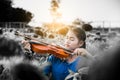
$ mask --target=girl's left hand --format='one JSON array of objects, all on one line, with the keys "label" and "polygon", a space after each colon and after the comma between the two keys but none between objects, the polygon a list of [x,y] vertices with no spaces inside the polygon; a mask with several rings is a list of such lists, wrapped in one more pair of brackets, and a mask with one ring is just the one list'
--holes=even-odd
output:
[{"label": "girl's left hand", "polygon": [[88,53],[86,49],[82,48],[77,48],[73,51],[74,55],[81,56],[86,56],[87,54]]}]

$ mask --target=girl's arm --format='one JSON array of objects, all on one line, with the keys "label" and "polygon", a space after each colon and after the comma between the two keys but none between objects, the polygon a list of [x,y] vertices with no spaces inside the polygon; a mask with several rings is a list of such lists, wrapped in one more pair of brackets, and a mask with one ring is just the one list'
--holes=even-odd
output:
[{"label": "girl's arm", "polygon": [[[51,56],[49,56],[46,62],[47,63],[44,63],[46,66],[45,65],[43,69],[45,74],[45,75],[49,76],[49,75],[51,72],[52,67],[51,69],[52,63],[51,63],[53,59],[53,57]],[[48,65],[46,65],[46,64],[47,64]]]},{"label": "girl's arm", "polygon": [[48,62],[44,63],[49,65],[44,66],[44,69],[43,70],[45,75],[49,76],[49,75],[51,71],[51,64]]}]

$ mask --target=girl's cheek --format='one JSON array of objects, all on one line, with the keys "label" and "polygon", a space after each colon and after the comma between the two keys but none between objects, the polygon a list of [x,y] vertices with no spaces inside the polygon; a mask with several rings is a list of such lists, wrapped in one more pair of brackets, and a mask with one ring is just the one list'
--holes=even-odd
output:
[{"label": "girl's cheek", "polygon": [[65,44],[69,44],[70,42],[67,38],[65,41]]}]

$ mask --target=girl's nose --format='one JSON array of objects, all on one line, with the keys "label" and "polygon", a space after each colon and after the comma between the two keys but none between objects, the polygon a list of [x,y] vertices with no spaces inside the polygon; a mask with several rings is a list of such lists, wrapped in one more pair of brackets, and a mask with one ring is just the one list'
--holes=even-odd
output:
[{"label": "girl's nose", "polygon": [[69,39],[65,40],[65,44],[69,44],[71,42],[68,40]]}]

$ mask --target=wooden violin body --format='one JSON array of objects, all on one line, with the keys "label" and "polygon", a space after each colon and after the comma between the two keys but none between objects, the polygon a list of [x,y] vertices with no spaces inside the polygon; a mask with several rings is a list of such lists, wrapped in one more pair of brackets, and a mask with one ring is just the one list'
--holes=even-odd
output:
[{"label": "wooden violin body", "polygon": [[[18,32],[17,31],[16,35],[19,35],[24,37],[30,40],[35,40],[33,41],[29,41],[29,42],[31,46],[31,50],[37,53],[42,54],[46,54],[47,53],[52,54],[59,58],[66,58],[70,56],[72,52],[66,49],[59,46],[54,46],[49,44],[36,39],[28,37],[29,36],[23,35],[22,35]],[[37,41],[37,42],[36,43],[36,41]]]},{"label": "wooden violin body", "polygon": [[52,54],[59,58],[66,58],[71,55],[62,49],[57,47],[57,48],[53,46],[47,46],[49,45],[45,46],[47,45],[43,45],[39,43],[34,42],[30,42],[32,51],[37,52],[35,53],[43,54],[47,53]]}]

